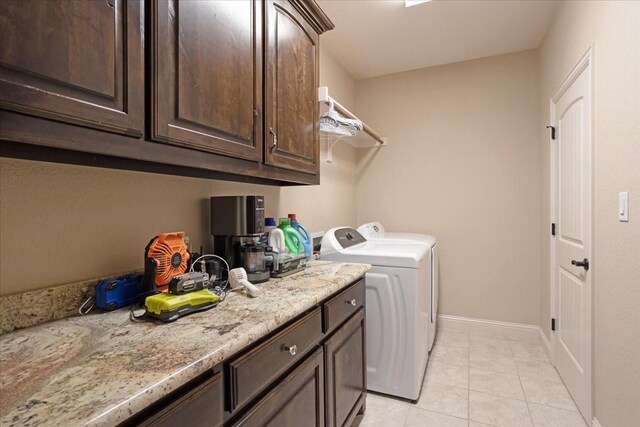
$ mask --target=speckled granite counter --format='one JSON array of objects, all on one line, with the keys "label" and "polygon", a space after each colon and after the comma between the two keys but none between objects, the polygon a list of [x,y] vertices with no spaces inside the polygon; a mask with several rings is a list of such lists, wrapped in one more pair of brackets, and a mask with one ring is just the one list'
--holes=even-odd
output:
[{"label": "speckled granite counter", "polygon": [[369,265],[313,261],[305,271],[283,279],[273,279],[262,286],[263,292],[260,298],[253,299],[236,292],[229,293],[225,301],[211,310],[191,315],[169,324],[148,321],[132,322],[126,309],[108,313],[97,313],[82,317],[72,317],[9,333],[0,337],[0,426],[72,425],[114,425],[125,420],[186,382],[213,367],[229,356],[265,335],[359,278],[370,269]]}]

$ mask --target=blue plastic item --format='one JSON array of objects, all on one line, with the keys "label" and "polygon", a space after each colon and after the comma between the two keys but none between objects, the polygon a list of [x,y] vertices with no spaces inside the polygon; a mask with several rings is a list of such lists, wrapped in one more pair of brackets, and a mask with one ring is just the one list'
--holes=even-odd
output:
[{"label": "blue plastic item", "polygon": [[103,310],[110,311],[133,304],[138,301],[139,285],[142,279],[142,274],[128,274],[114,279],[102,280],[96,286],[96,306]]},{"label": "blue plastic item", "polygon": [[313,239],[308,229],[298,222],[295,214],[289,214],[289,218],[291,221],[291,226],[299,233],[302,238],[301,241],[304,249],[304,253],[307,255],[307,259],[310,259],[313,253]]}]

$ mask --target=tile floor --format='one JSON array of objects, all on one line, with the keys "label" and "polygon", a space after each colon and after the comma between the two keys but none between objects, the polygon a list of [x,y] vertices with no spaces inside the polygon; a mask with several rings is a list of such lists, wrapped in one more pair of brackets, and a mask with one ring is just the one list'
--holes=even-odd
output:
[{"label": "tile floor", "polygon": [[365,427],[481,427],[485,426],[510,427],[526,426],[547,427],[587,427],[554,367],[549,362],[543,349],[537,341],[516,340],[507,337],[451,327],[440,328],[429,360],[428,367],[419,401],[415,404],[370,393],[367,398],[367,409],[360,426]]}]

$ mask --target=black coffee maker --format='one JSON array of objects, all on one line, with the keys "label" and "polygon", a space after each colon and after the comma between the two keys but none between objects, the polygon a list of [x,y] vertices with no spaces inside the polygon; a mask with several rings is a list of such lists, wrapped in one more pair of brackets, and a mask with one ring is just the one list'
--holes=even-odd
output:
[{"label": "black coffee maker", "polygon": [[264,234],[264,196],[222,196],[218,197],[211,197],[211,231],[214,241],[214,253],[226,259],[231,268],[243,267],[247,271],[248,280],[253,283],[260,283],[269,280],[270,272],[266,265],[265,252],[267,248],[265,244],[261,242],[261,238]]}]

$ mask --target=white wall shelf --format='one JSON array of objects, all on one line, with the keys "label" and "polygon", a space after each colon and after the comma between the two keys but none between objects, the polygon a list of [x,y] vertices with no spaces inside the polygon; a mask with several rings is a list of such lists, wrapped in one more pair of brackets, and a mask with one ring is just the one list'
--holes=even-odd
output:
[{"label": "white wall shelf", "polygon": [[[332,152],[333,148],[337,142],[342,141],[357,148],[374,148],[387,146],[388,142],[387,138],[381,136],[363,121],[363,131],[351,136],[339,136],[323,132],[321,132],[322,139],[327,141],[327,162],[332,163]],[[356,116],[334,99],[330,97],[328,87],[324,86],[318,88],[318,96],[319,102],[328,107],[332,102],[337,112],[346,118],[360,120]]]}]

